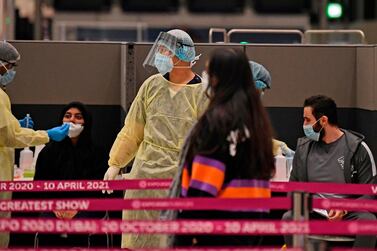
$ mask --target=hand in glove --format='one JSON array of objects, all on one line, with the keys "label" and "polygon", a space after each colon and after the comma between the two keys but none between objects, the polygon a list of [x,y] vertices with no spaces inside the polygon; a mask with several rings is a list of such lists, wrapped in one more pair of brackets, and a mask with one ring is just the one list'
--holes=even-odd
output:
[{"label": "hand in glove", "polygon": [[68,134],[70,125],[68,124],[64,124],[61,126],[55,127],[51,129],[47,130],[48,135],[51,140],[58,141],[62,141]]},{"label": "hand in glove", "polygon": [[20,126],[24,128],[28,128],[32,129],[34,125],[34,123],[31,117],[29,116],[24,116],[26,117],[20,120],[19,121]]},{"label": "hand in glove", "polygon": [[[108,180],[115,180],[116,176],[119,174],[120,168],[114,167],[115,166],[110,166],[107,170],[104,176],[103,180],[107,181]],[[106,190],[106,192],[109,194],[113,193],[113,190]],[[105,192],[105,190],[102,190],[102,193],[106,193]]]},{"label": "hand in glove", "polygon": [[286,157],[293,157],[295,153],[295,151],[294,151],[287,146],[286,144],[282,144],[281,146],[282,154]]}]

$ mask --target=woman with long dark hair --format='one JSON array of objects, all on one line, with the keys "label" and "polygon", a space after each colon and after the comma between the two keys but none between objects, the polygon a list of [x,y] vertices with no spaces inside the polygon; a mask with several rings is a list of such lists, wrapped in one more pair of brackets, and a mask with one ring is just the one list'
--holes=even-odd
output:
[{"label": "woman with long dark hair", "polygon": [[[60,142],[52,142],[46,145],[39,154],[36,164],[35,180],[86,180],[91,179],[96,180],[101,179],[107,168],[107,154],[104,149],[95,145],[92,140],[92,117],[85,105],[80,102],[71,102],[62,109],[58,119],[58,124],[67,123],[71,123],[69,133],[67,138]],[[58,194],[71,196],[74,195],[82,197],[82,192],[76,193],[60,193]],[[102,193],[98,192],[97,197]],[[57,196],[56,192],[53,196]]]},{"label": "woman with long dark hair", "polygon": [[[98,180],[102,178],[107,168],[107,154],[105,150],[95,145],[92,140],[92,117],[85,105],[80,102],[71,102],[62,109],[58,119],[58,124],[66,123],[70,123],[70,129],[67,138],[60,142],[50,142],[44,147],[38,156],[34,180]],[[39,236],[39,246],[66,246],[75,247],[79,246],[84,247],[88,246],[88,235],[66,235],[68,236],[43,234]],[[67,210],[63,211],[45,212],[41,213],[41,217],[50,217],[67,220],[81,218],[101,218],[106,214],[103,212]],[[44,198],[57,199],[68,198],[99,198],[104,196],[101,192],[95,192],[79,191],[77,192],[48,192],[40,193],[35,197]]]},{"label": "woman with long dark hair", "polygon": [[[273,175],[275,170],[271,139],[272,135],[270,123],[257,91],[253,82],[252,74],[247,57],[241,50],[233,49],[222,49],[214,51],[210,59],[207,70],[208,78],[207,94],[210,100],[208,108],[193,129],[187,140],[182,156],[179,182],[174,182],[179,185],[180,197],[250,198],[270,198],[269,180]],[[257,237],[245,236],[227,236],[201,235],[176,236],[174,240],[174,246],[192,246],[257,245],[259,240]],[[246,219],[261,218],[266,212],[260,209],[255,210],[223,211],[219,210],[207,211],[182,211],[178,213],[178,218],[195,219],[201,218],[220,219]]]}]

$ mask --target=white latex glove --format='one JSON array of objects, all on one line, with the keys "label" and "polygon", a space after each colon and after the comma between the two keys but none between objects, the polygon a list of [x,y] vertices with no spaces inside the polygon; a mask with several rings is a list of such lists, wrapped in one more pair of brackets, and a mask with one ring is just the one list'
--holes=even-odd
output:
[{"label": "white latex glove", "polygon": [[[112,166],[110,166],[107,170],[104,176],[103,180],[107,181],[108,180],[115,180],[116,177],[119,173],[120,169],[116,167]],[[113,190],[106,190],[106,192],[109,194],[113,193]],[[106,193],[105,192],[105,190],[102,190],[102,193]]]},{"label": "white latex glove", "polygon": [[281,144],[281,146],[282,154],[286,157],[293,157],[295,153],[296,152],[292,150],[285,144]]}]

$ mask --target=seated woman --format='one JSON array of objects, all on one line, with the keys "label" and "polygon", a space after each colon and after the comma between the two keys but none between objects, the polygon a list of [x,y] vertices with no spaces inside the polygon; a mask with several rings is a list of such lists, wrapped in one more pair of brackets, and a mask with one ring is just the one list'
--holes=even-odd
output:
[{"label": "seated woman", "polygon": [[[272,139],[271,127],[266,112],[261,103],[260,97],[254,85],[252,75],[246,55],[241,50],[231,49],[221,49],[214,52],[209,60],[208,69],[208,81],[207,94],[211,102],[206,111],[195,126],[187,139],[183,152],[179,172],[180,178],[174,182],[172,193],[178,189],[181,198],[194,197],[239,198],[270,198],[269,180],[275,171],[271,137]],[[172,245],[177,246],[255,246],[260,242],[259,237],[249,236],[190,235],[176,235]],[[177,219],[260,219],[266,214],[266,210],[261,209],[224,211],[220,210],[184,211],[178,212]]]},{"label": "seated woman", "polygon": [[[91,133],[92,125],[92,118],[86,107],[81,102],[73,102],[64,107],[59,117],[59,124],[64,123],[72,123],[70,127],[69,137],[60,142],[52,141],[45,146],[40,153],[37,160],[34,180],[98,180],[102,178],[107,169],[107,155],[105,151],[93,144]],[[88,246],[88,235],[71,235],[39,235],[39,245],[42,246]],[[40,217],[55,217],[61,219],[84,218],[102,218],[105,212],[81,211],[55,211],[53,212],[43,212]],[[47,192],[39,193],[39,198],[51,198],[55,199],[70,198],[87,198],[91,197],[98,198],[104,197],[101,192],[81,192]]]}]

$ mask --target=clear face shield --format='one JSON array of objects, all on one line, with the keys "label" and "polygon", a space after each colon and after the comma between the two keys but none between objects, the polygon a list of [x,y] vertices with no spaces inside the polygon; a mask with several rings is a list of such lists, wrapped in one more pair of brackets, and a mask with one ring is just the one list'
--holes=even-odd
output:
[{"label": "clear face shield", "polygon": [[[157,69],[160,71],[159,68],[168,68],[173,67],[172,59],[176,50],[177,42],[178,42],[176,37],[168,33],[164,32],[160,32],[160,33],[152,47],[143,63],[144,68],[151,72]],[[165,71],[170,69],[164,69]]]}]

